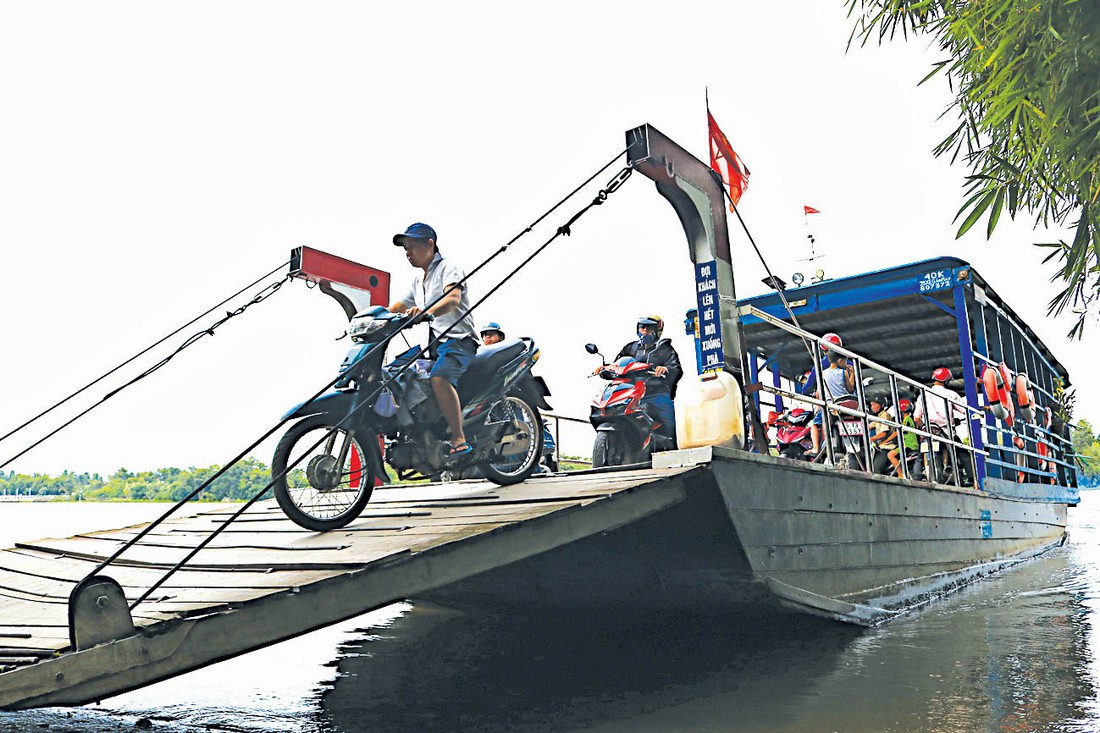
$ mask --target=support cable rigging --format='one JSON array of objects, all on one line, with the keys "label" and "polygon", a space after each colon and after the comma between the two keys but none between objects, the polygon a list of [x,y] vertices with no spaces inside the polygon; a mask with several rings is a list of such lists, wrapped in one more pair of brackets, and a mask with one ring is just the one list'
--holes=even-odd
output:
[{"label": "support cable rigging", "polygon": [[[0,469],[5,467],[103,404],[123,390],[165,366],[174,357],[206,335],[213,336],[217,328],[232,318],[242,314],[251,306],[264,301],[279,290],[292,277],[288,274],[280,280],[268,285],[260,291],[248,302],[232,311],[228,311],[219,321],[189,337],[169,355],[129,381],[104,395],[101,399],[77,414],[1,464]],[[276,272],[273,271],[264,276],[265,278]],[[284,263],[277,270],[288,264]]]},{"label": "support cable rigging", "polygon": [[9,438],[101,381],[115,372],[124,367],[224,305],[250,288],[261,282],[289,264],[289,260],[284,262],[213,306],[111,369],[91,381],[0,437],[0,442]]},{"label": "support cable rigging", "polygon": [[[116,560],[128,549],[139,542],[161,523],[223,475],[234,465],[243,459],[261,443],[269,438],[289,421],[289,418],[281,420],[188,494],[172,506],[162,515],[140,531],[137,535],[120,547],[86,576],[85,580],[97,574]],[[618,153],[598,170],[576,187],[479,265],[457,284],[462,285],[475,273],[484,267],[551,214],[606,170],[625,154],[626,149]],[[195,550],[169,572],[170,576],[219,533],[267,492],[275,482],[296,466],[296,462],[270,482],[237,512],[225,521],[204,544]],[[312,403],[343,378],[342,374],[333,378],[302,404]],[[606,200],[608,191],[604,190],[597,195],[598,201],[594,201],[587,206],[585,210]],[[131,608],[147,598],[168,576],[164,578],[133,604]],[[362,403],[365,404],[389,384],[390,380],[386,380]],[[422,354],[450,331],[450,327],[433,340],[420,353]],[[630,175],[621,173],[616,179],[615,190]],[[448,291],[426,306],[425,310],[432,307],[446,297]],[[379,344],[372,348],[364,358],[378,348],[383,348],[385,344]],[[562,227],[551,240],[561,234],[568,234]],[[468,312],[481,303],[486,298],[481,298]],[[391,378],[395,378],[404,372],[404,367]],[[520,267],[524,266],[532,258],[528,258]],[[489,293],[495,292],[504,281]],[[571,223],[577,219],[575,215],[569,222]],[[542,251],[549,241],[537,251]],[[514,272],[505,279],[510,279]]]},{"label": "support cable rigging", "polygon": [[[399,377],[458,325],[458,320],[434,338],[413,357],[383,381],[365,398],[324,435],[273,478],[239,509],[229,517],[163,576],[130,605],[130,611],[134,609],[211,542],[234,521],[258,501],[281,479],[297,466],[311,452],[323,443],[360,410],[368,406],[388,385]],[[559,237],[571,235],[570,226],[589,210],[604,203],[610,193],[617,191],[633,172],[633,167],[627,166],[587,205],[580,210],[539,247],[519,264],[483,296],[469,307],[464,315],[471,313],[482,304]],[[140,539],[140,535],[129,542],[127,547]],[[125,547],[119,550],[115,557],[123,551]],[[414,321],[423,319],[418,315]],[[436,302],[447,295],[444,293]]]},{"label": "support cable rigging", "polygon": [[[178,353],[203,335],[213,335],[213,329],[219,326],[231,317],[237,315],[250,305],[261,301],[279,289],[289,277],[274,284],[272,292],[259,295],[236,312],[232,312],[212,327],[194,335],[175,352],[156,365],[121,387],[109,393],[99,402],[85,410],[36,442],[0,465],[0,470],[50,437],[85,415],[104,401],[118,392],[163,366]],[[498,256],[506,252],[511,246],[605,171],[627,152],[625,148],[512,238],[470,272],[458,285],[462,285],[471,277],[487,265]],[[0,440],[7,438],[127,364],[209,313],[243,291],[236,293],[141,352],[80,389],[4,436]],[[287,261],[246,287],[251,287],[285,266]],[[434,306],[438,300],[428,306]]]},{"label": "support cable rigging", "polygon": [[[323,443],[360,410],[368,406],[388,385],[399,377],[458,325],[457,321],[434,338],[413,357],[383,381],[365,398],[324,435],[273,478],[250,499],[221,524],[163,576],[129,606],[131,611],[145,600],[173,575],[211,542],[234,521],[265,495],[275,484],[292,470],[311,452]],[[570,226],[589,210],[604,203],[610,193],[617,191],[633,172],[633,167],[627,166],[587,205],[580,210],[539,247],[519,264],[483,296],[469,307],[464,315],[471,313],[482,304],[559,237],[571,235]],[[138,541],[144,532],[133,539],[116,553],[115,558],[127,547]],[[424,319],[417,315],[413,322]],[[104,567],[112,560],[108,560],[99,567]],[[436,302],[447,295],[444,293]],[[98,568],[89,575],[99,572]]]}]

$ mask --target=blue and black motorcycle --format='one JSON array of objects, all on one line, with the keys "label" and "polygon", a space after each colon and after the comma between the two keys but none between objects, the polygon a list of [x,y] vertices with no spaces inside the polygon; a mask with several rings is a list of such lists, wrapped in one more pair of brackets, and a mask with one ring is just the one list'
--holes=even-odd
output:
[{"label": "blue and black motorcycle", "polygon": [[283,419],[300,418],[281,438],[272,461],[275,497],[286,515],[300,526],[317,531],[337,529],[354,520],[365,507],[376,484],[388,481],[385,464],[392,467],[399,479],[438,478],[444,472],[476,467],[486,478],[502,486],[524,481],[535,471],[543,454],[543,430],[539,409],[550,409],[545,399],[549,392],[542,378],[531,373],[540,353],[531,339],[510,339],[480,348],[457,388],[463,407],[464,432],[474,451],[455,464],[448,456],[448,430],[431,389],[427,360],[415,360],[420,348],[415,346],[385,365],[385,347],[399,332],[421,320],[376,306],[355,314],[348,332],[354,343],[339,369],[343,375],[333,391],[289,411]]}]

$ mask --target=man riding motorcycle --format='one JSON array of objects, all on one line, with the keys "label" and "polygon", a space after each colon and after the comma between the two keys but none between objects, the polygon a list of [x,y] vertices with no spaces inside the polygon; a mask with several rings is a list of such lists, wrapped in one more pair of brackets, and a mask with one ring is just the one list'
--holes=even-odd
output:
[{"label": "man riding motorcycle", "polygon": [[430,329],[431,339],[445,332],[441,341],[430,350],[434,362],[430,373],[432,389],[452,436],[449,456],[456,459],[474,452],[465,436],[462,421],[462,408],[457,389],[458,381],[468,368],[477,350],[478,342],[466,287],[458,284],[466,277],[464,271],[450,259],[443,258],[438,249],[436,231],[426,223],[413,223],[402,233],[393,236],[394,245],[403,247],[410,265],[423,271],[416,274],[408,292],[388,309],[396,313],[409,313],[414,316],[426,311],[436,319]]},{"label": "man riding motorcycle", "polygon": [[641,403],[647,414],[661,425],[655,432],[665,438],[670,448],[676,448],[676,427],[674,405],[677,384],[683,374],[679,359],[670,339],[661,337],[663,330],[663,321],[658,315],[639,317],[636,326],[637,339],[625,345],[615,359],[629,356],[653,366],[654,375],[645,381],[646,393]]}]

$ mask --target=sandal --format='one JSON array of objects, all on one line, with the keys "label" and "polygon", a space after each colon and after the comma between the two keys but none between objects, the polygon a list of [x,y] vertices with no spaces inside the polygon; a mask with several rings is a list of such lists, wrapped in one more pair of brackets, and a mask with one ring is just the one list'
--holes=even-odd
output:
[{"label": "sandal", "polygon": [[463,441],[451,447],[448,453],[448,458],[452,459],[468,455],[473,453],[473,448],[467,441]]}]

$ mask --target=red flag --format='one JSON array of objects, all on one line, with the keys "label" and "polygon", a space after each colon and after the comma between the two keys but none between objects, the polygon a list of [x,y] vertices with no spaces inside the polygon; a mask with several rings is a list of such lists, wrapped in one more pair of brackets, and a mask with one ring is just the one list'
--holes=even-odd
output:
[{"label": "red flag", "polygon": [[817,209],[807,205],[804,205],[804,215],[817,214],[821,212]]},{"label": "red flag", "polygon": [[708,120],[711,162],[711,168],[720,175],[724,183],[728,187],[732,203],[730,211],[734,210],[733,205],[738,204],[742,195],[746,189],[750,172],[738,155],[734,152],[728,140],[707,108]]}]

